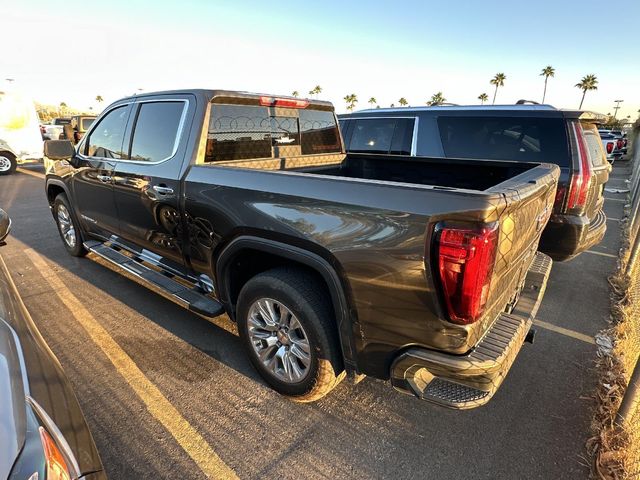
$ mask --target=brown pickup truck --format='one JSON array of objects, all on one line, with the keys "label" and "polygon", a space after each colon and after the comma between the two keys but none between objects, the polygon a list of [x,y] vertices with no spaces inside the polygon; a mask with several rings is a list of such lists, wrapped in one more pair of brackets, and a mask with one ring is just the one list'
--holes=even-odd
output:
[{"label": "brown pickup truck", "polygon": [[46,192],[66,250],[77,257],[92,251],[152,289],[203,316],[213,317],[225,312],[236,322],[249,358],[266,382],[279,392],[298,401],[313,401],[327,394],[346,374],[355,381],[365,375],[388,380],[399,390],[451,408],[471,408],[487,402],[497,390],[526,339],[541,300],[552,261],[536,249],[552,210],[560,171],[557,165],[487,160],[459,160],[401,155],[345,154],[333,107],[327,102],[216,90],[187,90],[140,95],[115,102],[102,113],[75,149],[63,141],[46,143],[46,155],[55,160],[47,170]]}]

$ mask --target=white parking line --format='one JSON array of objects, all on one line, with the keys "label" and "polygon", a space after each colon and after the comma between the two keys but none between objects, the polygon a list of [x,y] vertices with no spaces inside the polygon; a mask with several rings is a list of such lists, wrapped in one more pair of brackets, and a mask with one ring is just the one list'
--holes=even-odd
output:
[{"label": "white parking line", "polygon": [[176,441],[208,478],[238,479],[234,471],[223,462],[206,441],[138,367],[130,356],[124,351],[80,301],[66,286],[61,278],[46,262],[43,257],[32,249],[26,249],[25,253],[56,294],[73,315],[77,322],[82,326],[93,341],[110,360],[118,372],[123,377],[146,406],[150,414],[174,437]]},{"label": "white parking line", "polygon": [[608,222],[609,221],[613,221],[620,222],[621,220],[622,219],[611,217],[607,217]]},{"label": "white parking line", "polygon": [[621,198],[616,198],[606,197],[606,196],[604,197],[606,201],[624,202],[627,202],[627,199]]}]

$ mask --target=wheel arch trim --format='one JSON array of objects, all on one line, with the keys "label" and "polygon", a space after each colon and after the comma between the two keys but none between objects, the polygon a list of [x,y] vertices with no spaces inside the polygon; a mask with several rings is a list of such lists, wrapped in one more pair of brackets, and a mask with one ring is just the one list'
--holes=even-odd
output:
[{"label": "wheel arch trim", "polygon": [[301,248],[269,239],[253,236],[240,236],[230,242],[221,252],[217,259],[215,267],[217,290],[220,299],[226,307],[230,315],[235,318],[235,306],[231,305],[228,277],[235,257],[244,250],[255,250],[274,255],[302,264],[316,271],[324,280],[329,290],[334,308],[338,327],[338,332],[346,371],[357,371],[355,342],[351,310],[345,292],[345,287],[334,267],[324,258],[317,254]]}]

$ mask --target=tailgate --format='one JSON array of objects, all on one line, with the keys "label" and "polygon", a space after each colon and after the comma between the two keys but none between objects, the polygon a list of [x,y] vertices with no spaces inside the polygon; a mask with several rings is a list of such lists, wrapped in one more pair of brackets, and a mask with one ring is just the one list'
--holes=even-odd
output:
[{"label": "tailgate", "polygon": [[558,166],[549,164],[542,164],[491,188],[486,192],[501,193],[505,201],[501,211],[497,212],[500,226],[499,244],[487,303],[486,318],[492,320],[509,305],[515,304],[527,272],[534,258],[542,232],[552,212],[560,170]]}]

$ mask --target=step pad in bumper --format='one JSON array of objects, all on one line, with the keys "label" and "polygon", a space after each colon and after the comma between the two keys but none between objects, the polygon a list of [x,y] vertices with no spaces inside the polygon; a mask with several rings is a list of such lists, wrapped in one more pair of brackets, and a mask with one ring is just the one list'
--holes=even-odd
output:
[{"label": "step pad in bumper", "polygon": [[392,385],[401,392],[415,395],[420,398],[449,408],[460,409],[473,408],[487,403],[495,393],[503,381],[521,348],[530,329],[545,291],[552,264],[551,258],[538,252],[527,274],[524,287],[517,304],[511,313],[502,313],[472,351],[465,355],[455,355],[416,347],[408,349],[396,358],[392,365],[390,374]]}]

